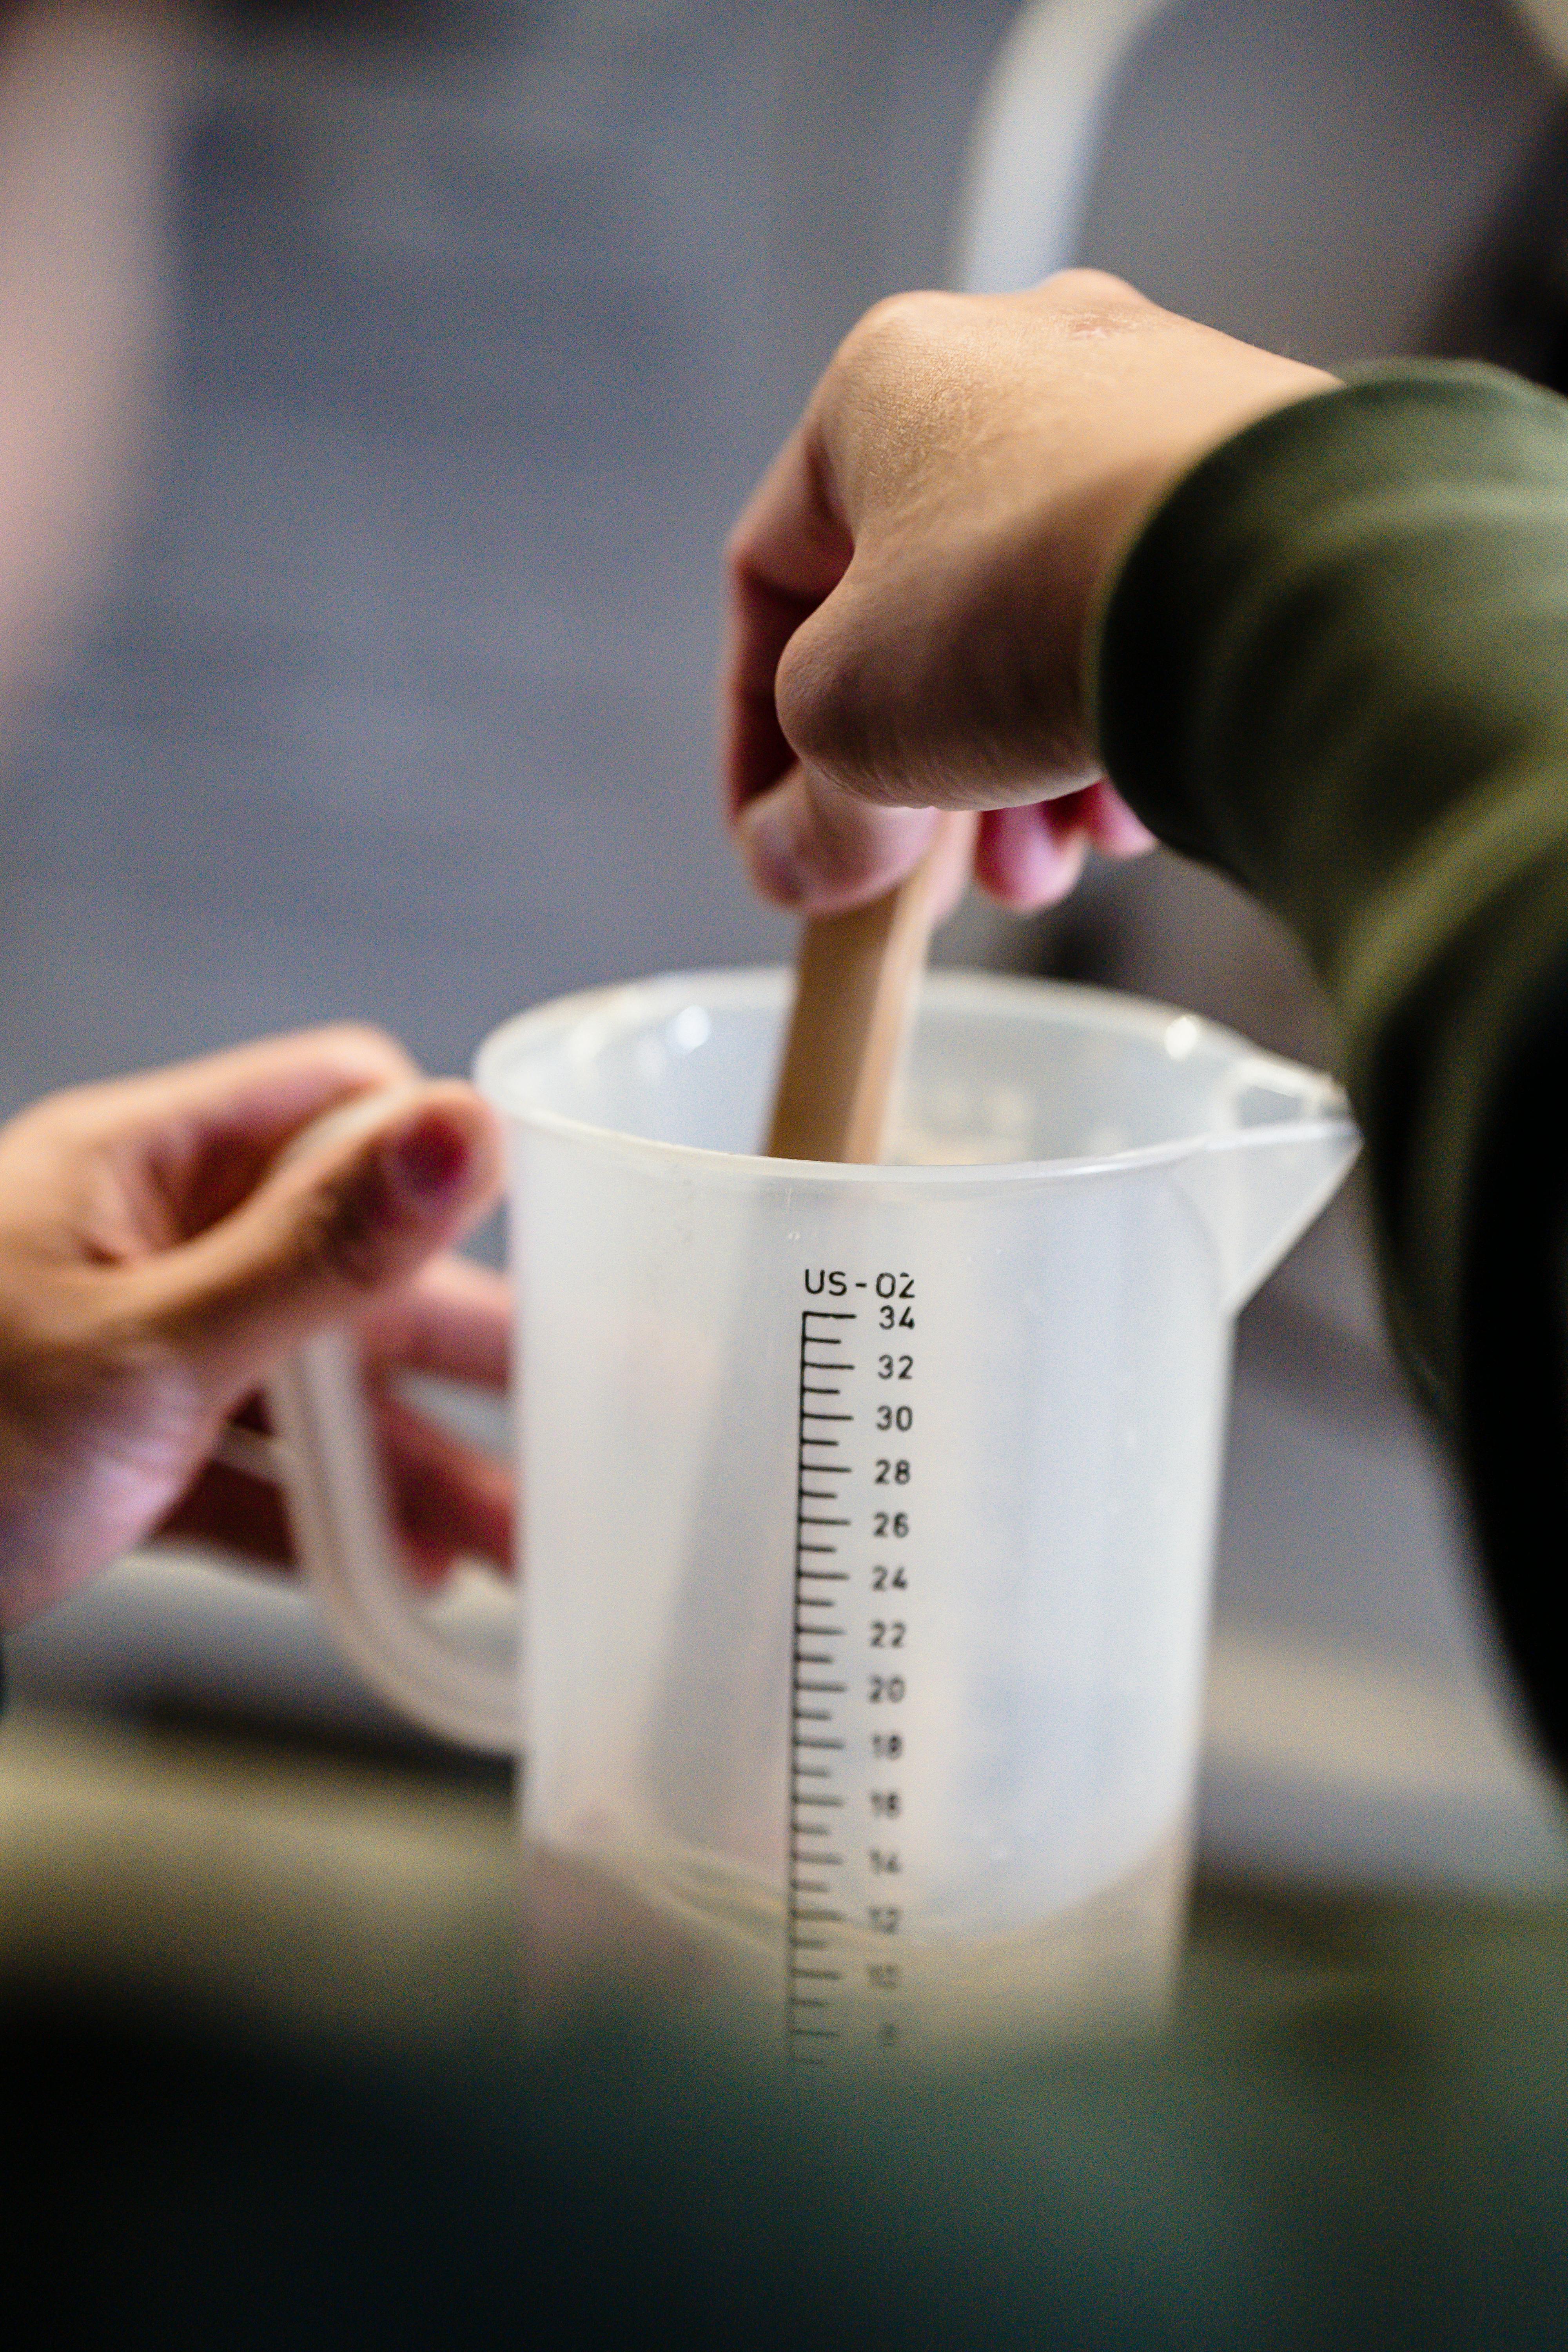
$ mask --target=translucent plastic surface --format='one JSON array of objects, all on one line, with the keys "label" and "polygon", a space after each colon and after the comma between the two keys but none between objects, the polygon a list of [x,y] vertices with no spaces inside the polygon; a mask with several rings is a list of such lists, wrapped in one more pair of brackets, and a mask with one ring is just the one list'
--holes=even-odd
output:
[{"label": "translucent plastic surface", "polygon": [[679,1922],[804,2066],[862,2049],[939,2053],[955,2039],[1150,2006],[1163,1985],[1177,1925],[1195,1745],[1232,1312],[1333,1190],[1355,1147],[1334,1088],[1190,1017],[1080,990],[958,975],[931,979],[922,1001],[897,1166],[844,1169],[750,1158],[763,1120],[786,998],[782,973],[666,979],[546,1007],[497,1034],[478,1075],[510,1126],[523,1526],[527,1835],[616,1879]]}]

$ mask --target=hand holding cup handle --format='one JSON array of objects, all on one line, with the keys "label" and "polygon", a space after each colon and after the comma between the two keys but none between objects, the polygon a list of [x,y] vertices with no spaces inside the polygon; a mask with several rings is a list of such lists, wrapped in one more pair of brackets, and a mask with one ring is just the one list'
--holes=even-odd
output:
[{"label": "hand holding cup handle", "polygon": [[[426,1606],[402,1563],[357,1346],[352,1331],[340,1326],[306,1340],[267,1381],[267,1399],[276,1437],[277,1465],[301,1570],[341,1647],[371,1685],[422,1726],[478,1749],[510,1754],[520,1743],[516,1667],[477,1658],[458,1646]],[[311,1124],[294,1142],[290,1156],[301,1157],[382,1122],[403,1089],[366,1096]]]}]

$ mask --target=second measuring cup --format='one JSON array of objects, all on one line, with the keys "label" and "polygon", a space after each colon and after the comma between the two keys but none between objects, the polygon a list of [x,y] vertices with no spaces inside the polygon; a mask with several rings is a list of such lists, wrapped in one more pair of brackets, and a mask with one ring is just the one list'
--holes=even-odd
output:
[{"label": "second measuring cup", "polygon": [[523,1638],[518,1705],[448,1659],[398,1577],[330,1350],[309,1350],[284,1413],[307,1477],[307,1543],[361,1662],[418,1712],[476,1738],[521,1737],[525,1839],[620,1886],[678,1929],[804,2068],[865,2053],[924,2054],[1148,2014],[1167,1988],[1182,1916],[1232,1316],[1334,1189],[1356,1146],[1335,1087],[1186,1014],[1076,987],[949,973],[926,983],[893,1164],[868,1169],[753,1157],[779,1049],[788,976],[742,973],[661,979],[548,1004],[502,1028],[479,1053],[477,1079],[508,1125],[517,1316]]}]

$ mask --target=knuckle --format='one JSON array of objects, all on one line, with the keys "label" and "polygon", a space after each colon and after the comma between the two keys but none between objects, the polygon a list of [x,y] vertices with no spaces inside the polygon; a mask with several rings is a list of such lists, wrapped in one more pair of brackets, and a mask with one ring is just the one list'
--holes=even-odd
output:
[{"label": "knuckle", "polygon": [[917,290],[896,293],[878,302],[862,316],[841,346],[839,364],[846,372],[880,370],[905,363],[910,356],[946,333],[965,298],[943,292]]},{"label": "knuckle", "polygon": [[1152,306],[1126,281],[1108,272],[1088,268],[1071,268],[1052,274],[1023,299],[1037,301],[1043,297],[1065,325],[1107,327],[1121,325],[1134,313],[1146,313]]},{"label": "knuckle", "polygon": [[1133,298],[1133,290],[1127,282],[1112,273],[1090,267],[1074,265],[1051,273],[1042,283],[1042,288],[1065,299],[1087,301],[1100,299],[1126,300]]},{"label": "knuckle", "polygon": [[775,700],[780,724],[795,753],[825,780],[859,802],[908,806],[910,796],[895,755],[897,716],[903,701],[897,678],[889,677],[887,650],[874,619],[867,617],[859,600],[842,593],[798,632],[782,657],[775,684]]},{"label": "knuckle", "polygon": [[837,661],[819,641],[802,645],[797,637],[782,659],[775,687],[775,703],[781,727],[794,752],[828,780],[848,791],[864,784],[870,768],[870,746],[851,665]]},{"label": "knuckle", "polygon": [[795,629],[780,656],[774,677],[774,697],[780,720],[799,751],[826,749],[852,721],[862,698],[861,672],[868,651],[864,617],[854,584],[846,581]]},{"label": "knuckle", "polygon": [[774,680],[774,701],[779,722],[792,748],[801,755],[820,758],[826,748],[825,740],[837,702],[827,683],[823,632],[807,623],[795,633],[780,656]]}]

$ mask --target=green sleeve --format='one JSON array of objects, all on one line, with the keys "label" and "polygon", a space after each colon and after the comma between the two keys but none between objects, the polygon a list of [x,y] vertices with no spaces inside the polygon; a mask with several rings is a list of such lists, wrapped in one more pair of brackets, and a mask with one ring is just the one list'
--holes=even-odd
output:
[{"label": "green sleeve", "polygon": [[1133,807],[1166,843],[1229,874],[1285,920],[1307,950],[1338,1018],[1343,1076],[1366,1139],[1388,1310],[1403,1354],[1457,1445],[1502,1629],[1554,1759],[1568,1765],[1568,1684],[1552,1593],[1568,1568],[1568,1410],[1560,1236],[1568,1194],[1568,403],[1484,368],[1415,364],[1383,371],[1265,418],[1212,454],[1178,486],[1140,533],[1113,585],[1099,632],[1094,696],[1107,771]]}]

